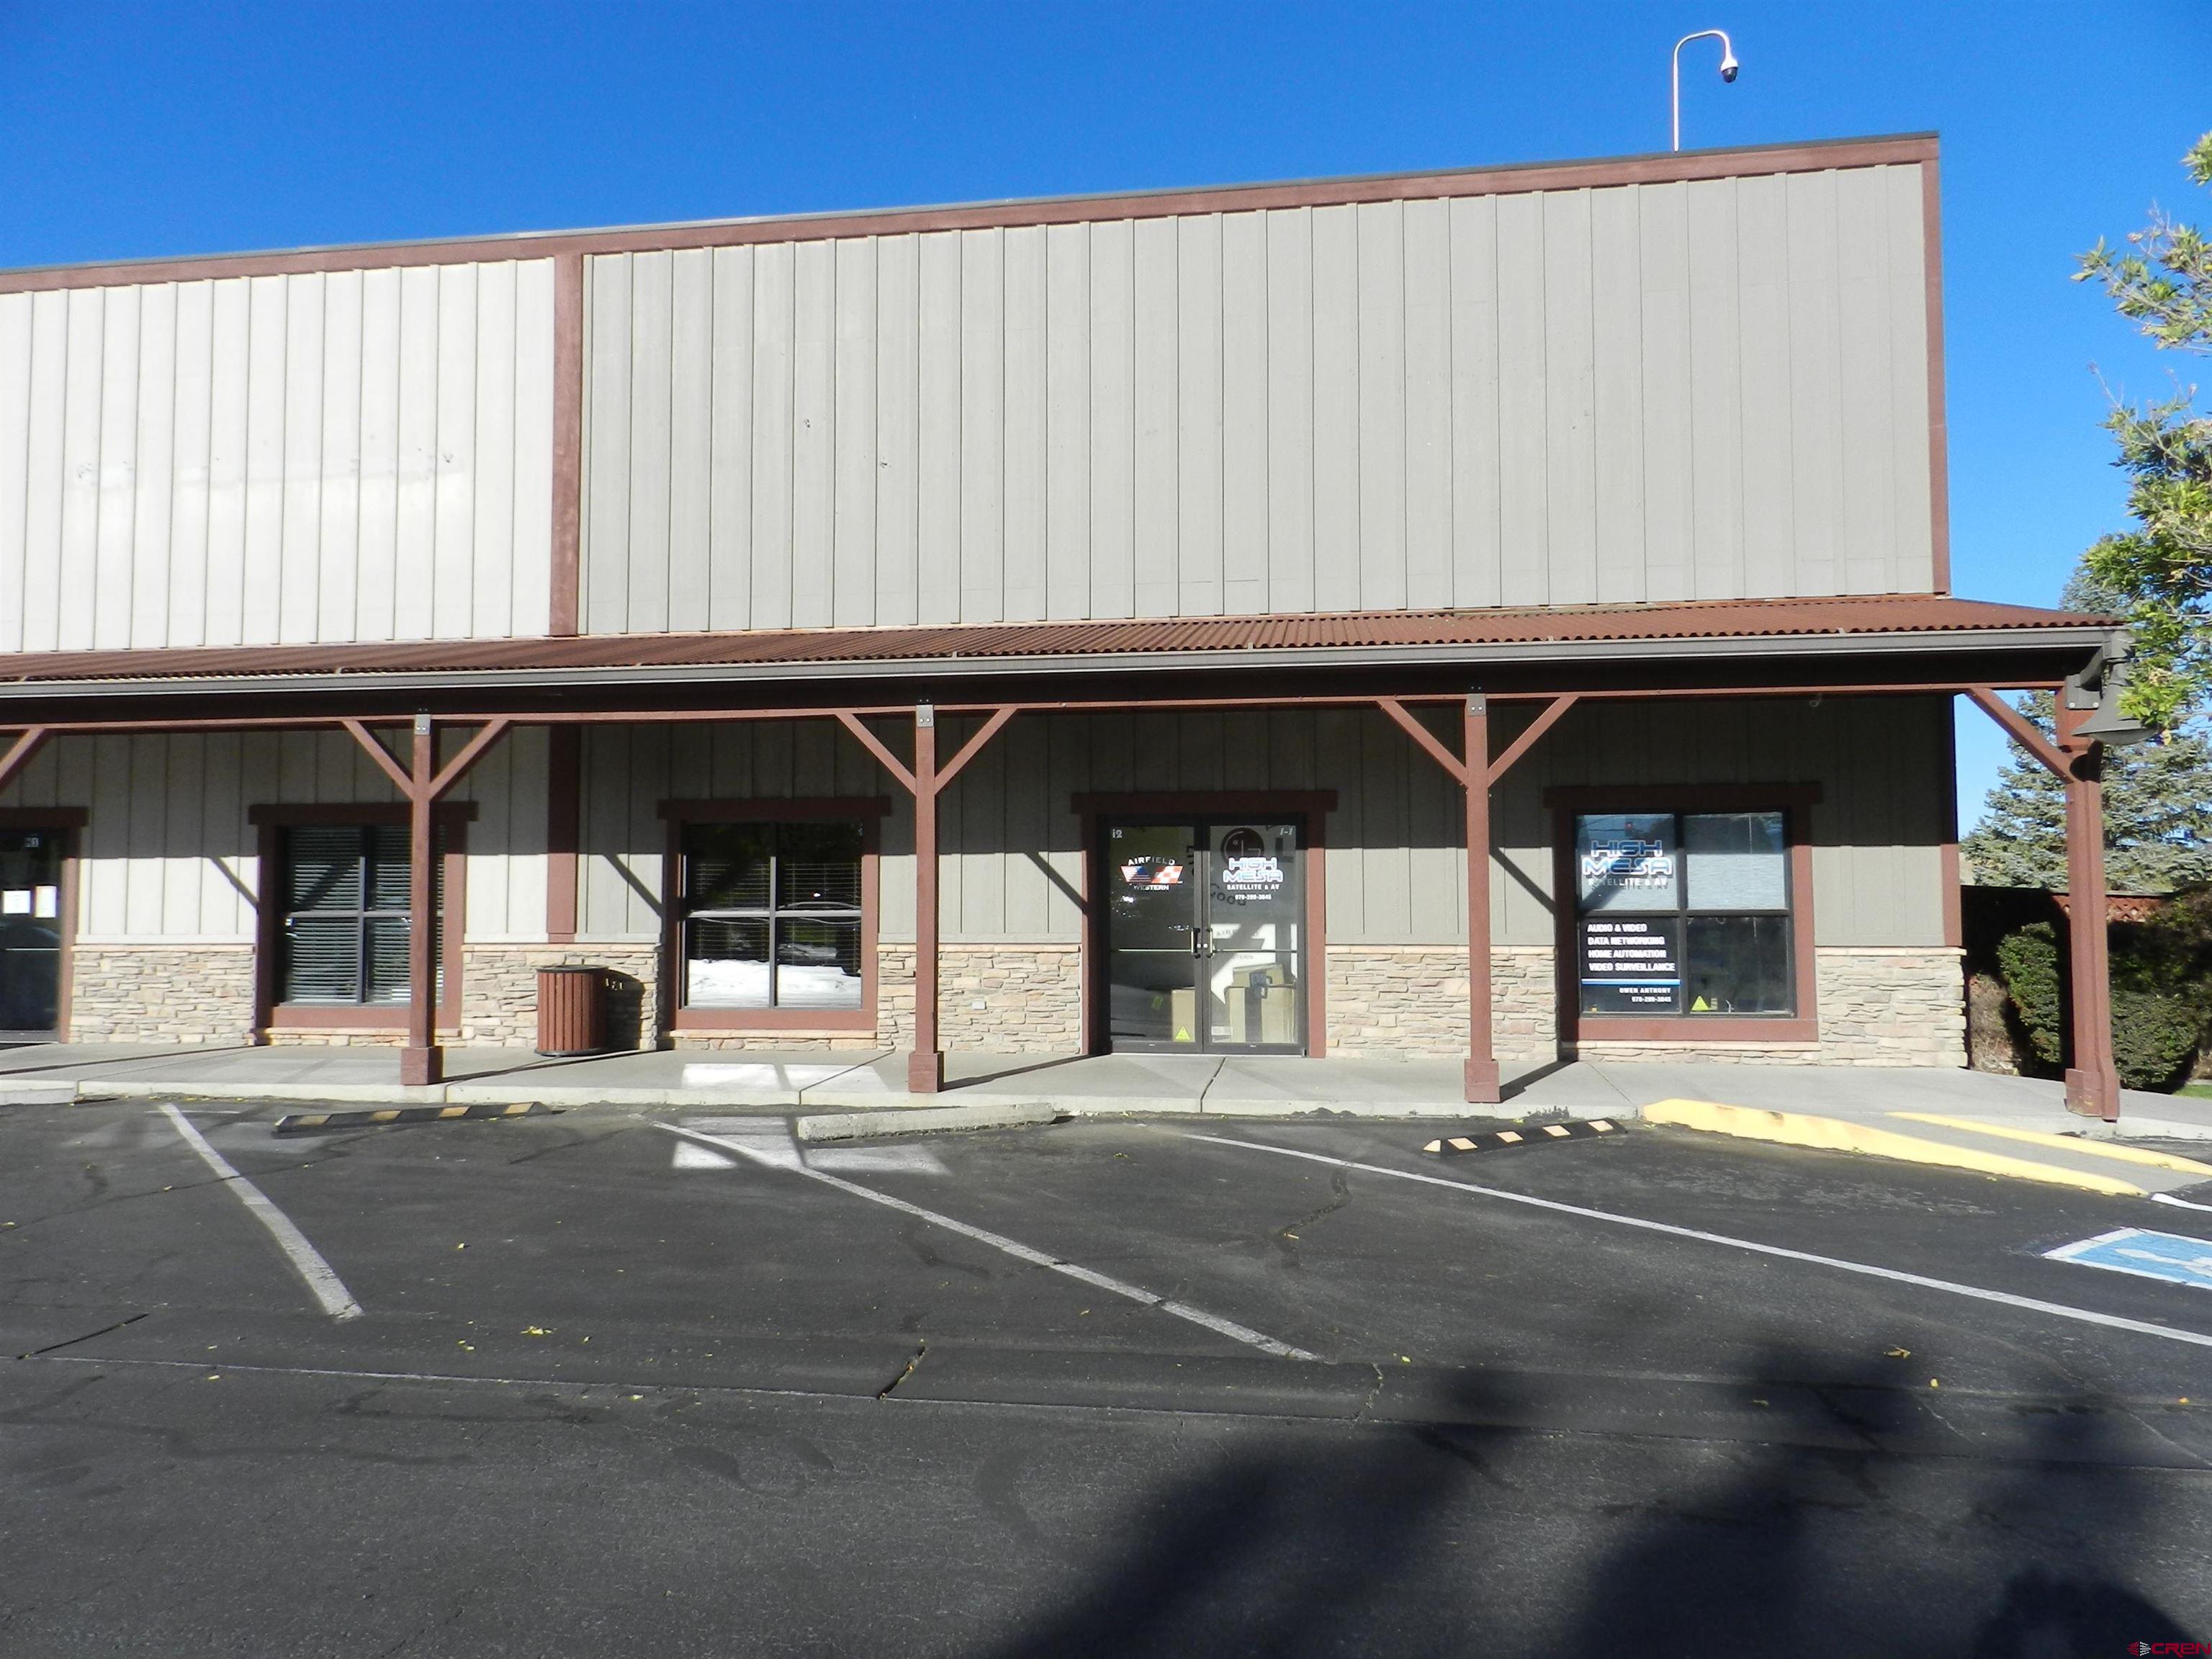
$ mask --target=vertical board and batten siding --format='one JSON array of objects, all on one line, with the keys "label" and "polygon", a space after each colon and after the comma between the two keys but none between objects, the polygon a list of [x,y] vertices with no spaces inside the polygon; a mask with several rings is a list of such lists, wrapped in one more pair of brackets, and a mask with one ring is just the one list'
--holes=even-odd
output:
[{"label": "vertical board and batten siding", "polygon": [[538,260],[235,277],[0,295],[0,652],[542,635],[548,628],[550,574],[553,364],[553,263]]},{"label": "vertical board and batten siding", "polygon": [[586,269],[584,627],[599,633],[1601,603],[1933,590],[1923,174],[1916,164],[1789,174],[592,256]]},{"label": "vertical board and batten siding", "polygon": [[[398,798],[384,775],[344,732],[290,732],[113,736],[56,740],[0,796],[6,807],[84,807],[89,822],[79,836],[78,938],[90,944],[249,943],[255,936],[255,895],[259,891],[258,832],[248,811],[258,804],[395,803]],[[450,797],[477,805],[468,829],[467,938],[471,944],[545,937],[545,733],[522,728],[494,746]],[[405,742],[404,732],[385,732],[387,741]]]},{"label": "vertical board and batten siding", "polygon": [[[1075,793],[1336,790],[1340,804],[1328,823],[1328,939],[1337,945],[1443,944],[1465,938],[1463,805],[1457,787],[1379,712],[1351,710],[1018,716],[957,778],[940,803],[942,932],[949,940],[1073,940],[1080,933],[1081,825],[1069,807]],[[1553,815],[1540,802],[1550,785],[1819,783],[1824,793],[1811,818],[1817,944],[1828,946],[1941,946],[1949,709],[1943,697],[1587,705],[1570,714],[1504,780],[1496,796],[1492,902],[1498,944],[1550,945]],[[829,720],[589,730],[585,741],[585,829],[579,937],[639,940],[656,937],[664,841],[656,805],[665,799],[888,797],[893,808],[883,832],[882,938],[912,938],[912,822],[909,801],[856,744]],[[948,720],[941,742],[963,742],[973,723]],[[1501,746],[1525,714],[1502,716]]]}]

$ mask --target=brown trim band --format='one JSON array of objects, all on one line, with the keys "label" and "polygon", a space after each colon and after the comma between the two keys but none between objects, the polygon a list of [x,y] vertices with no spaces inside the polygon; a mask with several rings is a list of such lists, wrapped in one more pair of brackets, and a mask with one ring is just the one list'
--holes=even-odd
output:
[{"label": "brown trim band", "polygon": [[325,247],[34,268],[0,273],[0,293],[389,267],[544,258],[975,228],[1008,228],[1407,199],[1431,199],[1698,180],[1929,161],[1937,153],[1936,134],[1922,133],[1492,167],[811,215]]},{"label": "brown trim band", "polygon": [[1940,190],[1937,158],[1931,153],[1922,162],[1926,373],[1928,386],[1929,451],[1932,587],[1936,593],[1948,595],[1952,590],[1948,469],[1948,438]]},{"label": "brown trim band", "polygon": [[82,806],[0,808],[0,830],[82,830],[88,823],[88,809]]},{"label": "brown trim band", "polygon": [[580,632],[581,619],[581,537],[585,319],[585,271],[581,253],[562,254],[556,261],[554,301],[551,516],[548,634],[554,636],[574,636]]}]

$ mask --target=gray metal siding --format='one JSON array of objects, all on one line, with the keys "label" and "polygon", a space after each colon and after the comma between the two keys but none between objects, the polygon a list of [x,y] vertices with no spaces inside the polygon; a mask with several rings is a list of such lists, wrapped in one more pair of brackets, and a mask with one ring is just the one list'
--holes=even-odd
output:
[{"label": "gray metal siding", "polygon": [[[943,933],[948,939],[1073,939],[1080,933],[1081,827],[1069,806],[1075,793],[1335,789],[1340,804],[1328,823],[1328,938],[1341,945],[1442,944],[1464,939],[1463,804],[1455,786],[1379,712],[1346,710],[1018,716],[957,779],[941,805]],[[1673,701],[1589,705],[1574,712],[1506,777],[1494,801],[1493,916],[1500,945],[1551,945],[1552,817],[1540,796],[1551,784],[1820,783],[1825,795],[1812,814],[1816,943],[1827,946],[1939,946],[1948,706],[1936,697],[1754,703]],[[585,937],[653,938],[662,854],[659,799],[888,796],[894,806],[883,836],[883,937],[911,938],[913,870],[909,803],[857,744],[830,721],[591,730],[586,742],[586,853],[580,931]],[[949,753],[973,724],[949,720],[939,740]],[[1527,715],[1501,714],[1500,748]],[[1456,725],[1436,715],[1438,732],[1456,747]]]},{"label": "gray metal siding", "polygon": [[[343,732],[118,735],[56,740],[0,796],[6,807],[82,806],[88,815],[80,842],[79,937],[90,943],[248,943],[254,938],[258,830],[249,823],[248,808],[261,803],[393,803],[398,798],[388,780]],[[471,943],[544,938],[546,747],[542,729],[512,732],[478,763],[452,797],[477,805],[468,834],[467,938]]]},{"label": "gray metal siding", "polygon": [[[958,778],[942,805],[944,933],[948,939],[1073,939],[1080,933],[1081,826],[1069,805],[1077,793],[1337,790],[1340,806],[1328,819],[1328,938],[1340,944],[1439,944],[1465,937],[1462,799],[1443,773],[1377,713],[1346,710],[1018,716]],[[1757,703],[1665,701],[1588,706],[1570,714],[1507,778],[1496,799],[1492,901],[1500,944],[1549,945],[1552,824],[1540,793],[1551,784],[1819,782],[1825,794],[1812,815],[1817,943],[1832,946],[1940,946],[1948,708],[1942,697]],[[301,732],[92,738],[58,741],[0,796],[0,805],[88,808],[79,925],[88,940],[178,942],[250,939],[258,873],[247,808],[256,802],[391,801],[390,783],[343,734]],[[655,808],[661,799],[884,796],[893,806],[884,829],[883,937],[912,935],[912,815],[902,791],[833,722],[793,721],[589,729],[586,734],[580,935],[586,939],[654,938],[665,830]],[[524,728],[496,746],[459,787],[478,811],[471,831],[467,936],[474,942],[543,939],[545,914],[545,733]],[[974,727],[948,720],[947,750]],[[1500,746],[1525,715],[1501,716]]]},{"label": "gray metal siding", "polygon": [[1607,602],[1929,590],[1933,584],[1921,169],[1909,165],[1705,181],[593,257],[587,285],[586,629],[597,632]]},{"label": "gray metal siding", "polygon": [[544,260],[80,289],[0,295],[0,651],[483,637],[542,634],[548,625],[551,505],[552,268]]}]

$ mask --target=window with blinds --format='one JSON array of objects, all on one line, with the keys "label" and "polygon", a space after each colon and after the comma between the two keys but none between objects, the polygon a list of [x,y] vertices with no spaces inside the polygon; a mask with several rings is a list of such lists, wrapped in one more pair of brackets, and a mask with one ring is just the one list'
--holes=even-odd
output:
[{"label": "window with blinds", "polygon": [[[284,908],[277,993],[283,1002],[326,1005],[405,1005],[409,1000],[409,834],[404,825],[313,825],[289,827],[283,832],[281,891]],[[434,910],[442,913],[444,860],[434,860]]]},{"label": "window with blinds", "polygon": [[729,1009],[860,1009],[863,1001],[862,873],[863,831],[857,823],[690,823],[684,833],[682,878],[684,1006]]}]

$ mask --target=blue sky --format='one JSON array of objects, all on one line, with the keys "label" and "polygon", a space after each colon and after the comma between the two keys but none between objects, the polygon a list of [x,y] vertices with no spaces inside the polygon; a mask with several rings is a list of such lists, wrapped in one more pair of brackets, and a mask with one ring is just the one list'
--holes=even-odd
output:
[{"label": "blue sky", "polygon": [[[1920,3],[1291,5],[780,5],[377,3],[39,5],[0,0],[0,143],[9,157],[0,265],[1634,153],[1666,147],[1668,48],[1692,28],[1729,27],[1746,70],[1725,88],[1702,56],[1685,70],[1685,144],[1733,144],[1931,129],[1942,134],[1954,577],[1962,594],[2051,604],[2080,549],[2124,517],[2097,374],[2127,396],[2160,393],[2193,366],[2138,343],[2096,293],[2066,280],[2078,250],[2136,228],[2152,200],[2212,219],[2212,199],[2189,188],[2177,159],[2212,115],[2212,3],[2144,0],[2130,4]],[[1993,726],[1970,709],[1960,716],[1962,805],[1970,822],[2002,755]]]}]

